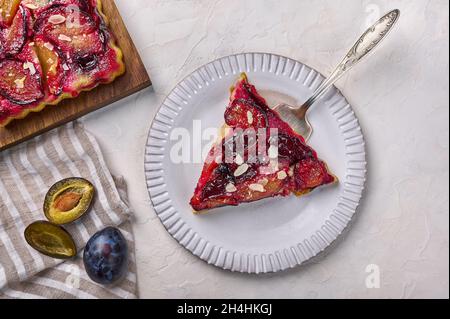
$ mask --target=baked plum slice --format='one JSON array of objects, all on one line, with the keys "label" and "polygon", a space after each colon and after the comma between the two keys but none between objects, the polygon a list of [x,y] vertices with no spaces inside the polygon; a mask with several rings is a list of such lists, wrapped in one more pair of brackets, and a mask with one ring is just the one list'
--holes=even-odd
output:
[{"label": "baked plum slice", "polygon": [[64,79],[69,68],[64,62],[61,57],[62,53],[58,52],[56,47],[52,44],[41,37],[35,37],[35,48],[42,68],[43,80],[47,87],[50,94],[57,96],[62,93],[63,87]]},{"label": "baked plum slice", "polygon": [[33,11],[34,16],[38,16],[47,10],[54,7],[61,6],[67,6],[69,11],[73,8],[78,8],[86,12],[90,9],[88,1],[84,0],[22,0],[22,5]]},{"label": "baked plum slice", "polygon": [[44,96],[42,87],[41,78],[36,65],[32,62],[25,62],[21,60],[6,59],[0,62],[0,95],[2,96],[11,102],[18,105],[27,105],[36,102]]},{"label": "baked plum slice", "polygon": [[71,57],[75,56],[84,56],[90,54],[97,54],[104,51],[105,43],[105,37],[104,33],[87,13],[80,10],[67,10],[67,7],[61,6],[52,8],[46,11],[39,17],[34,26],[35,32],[45,37],[63,51],[68,53]]},{"label": "baked plum slice", "polygon": [[28,27],[29,12],[23,8],[20,7],[12,22],[11,26],[0,30],[0,58],[9,57],[13,56],[20,52],[26,40]]},{"label": "baked plum slice", "polygon": [[9,26],[12,22],[14,18],[19,7],[21,1],[19,0],[0,0],[0,27],[3,26]]}]

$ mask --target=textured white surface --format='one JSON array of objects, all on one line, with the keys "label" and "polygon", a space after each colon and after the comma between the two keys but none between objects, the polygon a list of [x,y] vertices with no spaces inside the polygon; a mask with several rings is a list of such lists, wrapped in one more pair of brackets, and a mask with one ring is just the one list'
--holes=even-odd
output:
[{"label": "textured white surface", "polygon": [[[115,0],[152,78],[153,88],[85,117],[85,125],[98,138],[113,173],[124,175],[129,185],[129,196],[136,215],[135,225],[136,251],[140,292],[143,298],[198,297],[267,297],[312,298],[379,297],[394,298],[449,297],[449,157],[448,2],[444,0],[426,1],[377,1],[221,0],[185,0]],[[350,230],[327,253],[308,265],[278,274],[259,276],[227,272],[208,265],[190,254],[169,236],[151,208],[147,194],[143,171],[144,145],[151,120],[164,97],[178,81],[195,69],[213,59],[233,53],[256,51],[273,52],[294,58],[328,74],[363,30],[381,14],[396,6],[403,11],[398,27],[372,56],[337,84],[353,106],[365,131],[368,154],[369,176],[365,198]],[[366,267],[371,264],[378,265],[381,273],[379,290],[366,288]]]}]

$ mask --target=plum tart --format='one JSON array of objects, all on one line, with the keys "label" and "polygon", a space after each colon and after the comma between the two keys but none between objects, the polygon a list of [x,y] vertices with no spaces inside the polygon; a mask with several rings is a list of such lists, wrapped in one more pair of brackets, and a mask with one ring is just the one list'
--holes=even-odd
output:
[{"label": "plum tart", "polygon": [[84,91],[90,90],[102,83],[110,83],[125,71],[121,49],[116,46],[114,37],[108,28],[107,20],[102,11],[101,0],[0,0],[0,127],[6,126],[11,120],[23,118],[31,112],[39,112],[47,105],[55,105],[65,98],[74,98]]},{"label": "plum tart", "polygon": [[289,125],[280,118],[276,112],[269,108],[265,100],[249,82],[246,75],[243,73],[233,88],[232,86],[230,101],[225,113],[225,124],[218,142],[211,148],[204,165],[201,175],[190,203],[196,213],[223,206],[236,206],[240,204],[277,196],[286,196],[293,194],[300,196],[310,192],[317,187],[337,182],[337,178],[330,172],[326,164],[318,158],[317,153],[309,146],[305,142],[304,138],[296,133]]}]

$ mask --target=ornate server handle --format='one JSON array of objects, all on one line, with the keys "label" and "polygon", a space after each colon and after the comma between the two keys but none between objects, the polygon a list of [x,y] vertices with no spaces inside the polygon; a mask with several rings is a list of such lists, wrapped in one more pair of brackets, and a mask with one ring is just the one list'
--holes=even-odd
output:
[{"label": "ornate server handle", "polygon": [[378,45],[386,36],[398,20],[400,15],[400,11],[397,9],[391,11],[378,20],[374,25],[364,32],[330,76],[318,87],[312,97],[304,103],[301,109],[305,113],[310,106],[318,99],[342,76]]}]

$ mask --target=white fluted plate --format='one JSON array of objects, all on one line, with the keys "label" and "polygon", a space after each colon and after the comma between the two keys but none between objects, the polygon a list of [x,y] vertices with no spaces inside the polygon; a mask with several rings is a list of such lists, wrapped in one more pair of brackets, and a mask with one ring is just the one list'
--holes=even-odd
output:
[{"label": "white fluted plate", "polygon": [[[205,215],[193,215],[189,202],[202,169],[202,163],[177,164],[172,161],[170,154],[172,148],[179,140],[170,137],[178,134],[181,127],[193,134],[193,120],[200,120],[202,128],[219,127],[223,124],[223,114],[229,98],[229,88],[236,80],[241,72],[247,72],[249,79],[269,102],[280,100],[299,104],[307,99],[324,78],[319,73],[301,63],[291,59],[272,54],[250,53],[229,56],[212,62],[198,69],[178,84],[165,100],[152,123],[146,147],[145,172],[148,190],[156,213],[167,230],[178,242],[198,257],[215,266],[234,271],[253,273],[277,272],[299,265],[316,255],[332,243],[346,227],[356,210],[361,198],[366,176],[365,144],[359,123],[350,105],[338,90],[334,89],[311,109],[309,115],[314,131],[309,143],[327,163],[332,172],[340,178],[339,185],[318,189],[305,197],[272,198],[235,207],[219,208]],[[201,147],[194,143],[193,147]]]}]

